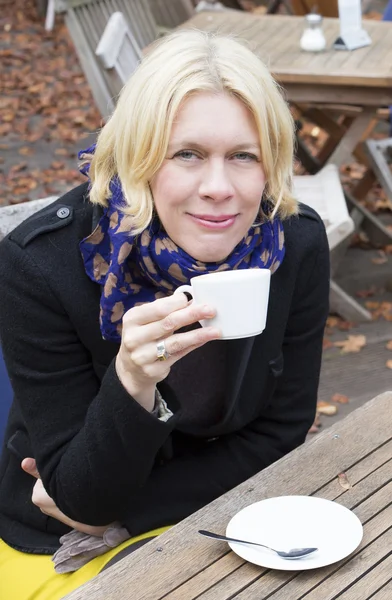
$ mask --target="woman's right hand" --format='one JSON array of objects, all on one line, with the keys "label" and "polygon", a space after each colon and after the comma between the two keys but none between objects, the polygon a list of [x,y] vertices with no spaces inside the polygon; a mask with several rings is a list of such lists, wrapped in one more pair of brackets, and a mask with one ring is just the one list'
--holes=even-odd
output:
[{"label": "woman's right hand", "polygon": [[[189,301],[183,292],[129,309],[124,315],[121,345],[116,360],[116,370],[121,383],[132,397],[147,410],[151,412],[154,406],[156,384],[166,378],[172,365],[191,351],[202,346],[209,341],[220,338],[221,334],[218,328],[204,327],[181,333],[175,333],[178,329],[215,316],[214,308],[205,305],[201,306]],[[157,343],[161,340],[165,340],[166,350],[169,355],[168,360],[160,361],[157,357]]]}]

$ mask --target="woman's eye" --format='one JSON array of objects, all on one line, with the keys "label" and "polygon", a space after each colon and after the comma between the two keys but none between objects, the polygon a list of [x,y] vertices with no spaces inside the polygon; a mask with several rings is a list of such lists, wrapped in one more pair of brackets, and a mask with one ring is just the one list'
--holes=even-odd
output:
[{"label": "woman's eye", "polygon": [[177,152],[174,157],[175,158],[179,157],[180,158],[184,160],[189,161],[198,158],[194,151],[186,150],[182,150],[184,151]]},{"label": "woman's eye", "polygon": [[250,153],[244,152],[239,152],[234,155],[233,154],[233,158],[238,159],[241,161],[247,162],[248,161],[258,161],[258,160],[257,156]]}]

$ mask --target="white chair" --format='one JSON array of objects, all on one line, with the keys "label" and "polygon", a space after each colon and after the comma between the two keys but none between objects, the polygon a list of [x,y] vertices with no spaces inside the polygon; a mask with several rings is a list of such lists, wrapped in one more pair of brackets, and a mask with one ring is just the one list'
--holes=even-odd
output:
[{"label": "white chair", "polygon": [[124,84],[136,68],[141,58],[142,53],[124,17],[123,13],[117,11],[110,16],[101,38],[95,52],[103,67],[109,71],[114,70],[122,84]]},{"label": "white chair", "polygon": [[[123,84],[121,77],[115,68],[124,59],[126,71],[129,75],[128,64],[133,61],[132,56],[151,43],[158,37],[158,31],[147,0],[68,0],[68,10],[66,16],[66,23],[72,38],[82,68],[90,86],[95,102],[104,119],[111,114],[116,102],[116,98]],[[116,12],[121,12],[130,32],[125,34],[122,26],[122,35],[127,48],[131,43],[131,58],[128,58],[124,48],[117,46],[117,53],[121,56],[113,68],[105,67],[96,53],[111,16]],[[111,33],[109,38],[113,40]]]},{"label": "white chair", "polygon": [[295,194],[301,202],[310,206],[321,216],[326,228],[330,250],[333,249],[353,232],[355,227],[354,223],[348,212],[346,201],[340,181],[339,172],[336,165],[330,164],[323,168],[315,175],[295,176],[293,181]]},{"label": "white chair", "polygon": [[53,196],[42,199],[40,199],[14,205],[5,206],[0,208],[0,241],[13,230],[16,226],[36,212],[40,210],[56,200],[58,196]]},{"label": "white chair", "polygon": [[[330,251],[332,252],[331,260],[333,267],[337,268],[333,260],[334,256],[338,255],[337,251],[340,246],[347,246],[350,238],[355,229],[355,224],[348,211],[346,200],[340,181],[337,165],[329,164],[315,175],[295,176],[293,182],[294,192],[298,200],[316,210],[325,224]],[[335,281],[331,278],[330,297],[330,303],[331,311],[336,313],[350,321],[370,321],[372,317],[369,311],[365,309],[351,296],[344,291]]]}]

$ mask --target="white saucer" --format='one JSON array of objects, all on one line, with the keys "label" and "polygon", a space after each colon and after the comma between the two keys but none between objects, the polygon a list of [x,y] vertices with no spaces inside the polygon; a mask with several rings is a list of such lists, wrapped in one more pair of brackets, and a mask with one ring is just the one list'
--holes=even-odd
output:
[{"label": "white saucer", "polygon": [[228,524],[226,531],[227,536],[261,543],[280,550],[303,547],[317,547],[318,551],[306,557],[295,560],[284,559],[269,550],[236,543],[228,543],[232,550],[241,557],[250,562],[267,568],[283,570],[305,570],[322,567],[343,559],[354,551],[362,541],[363,531],[361,522],[353,512],[338,503],[317,497],[303,496],[281,496],[260,501],[245,508],[235,515]]}]

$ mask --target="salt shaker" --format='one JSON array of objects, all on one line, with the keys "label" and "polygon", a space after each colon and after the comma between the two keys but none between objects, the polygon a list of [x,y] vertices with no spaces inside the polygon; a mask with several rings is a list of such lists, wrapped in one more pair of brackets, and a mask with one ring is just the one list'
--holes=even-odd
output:
[{"label": "salt shaker", "polygon": [[300,40],[300,46],[302,50],[312,52],[318,52],[324,50],[326,46],[326,41],[322,29],[322,22],[323,18],[320,14],[312,13],[305,16],[305,20],[306,26]]}]

